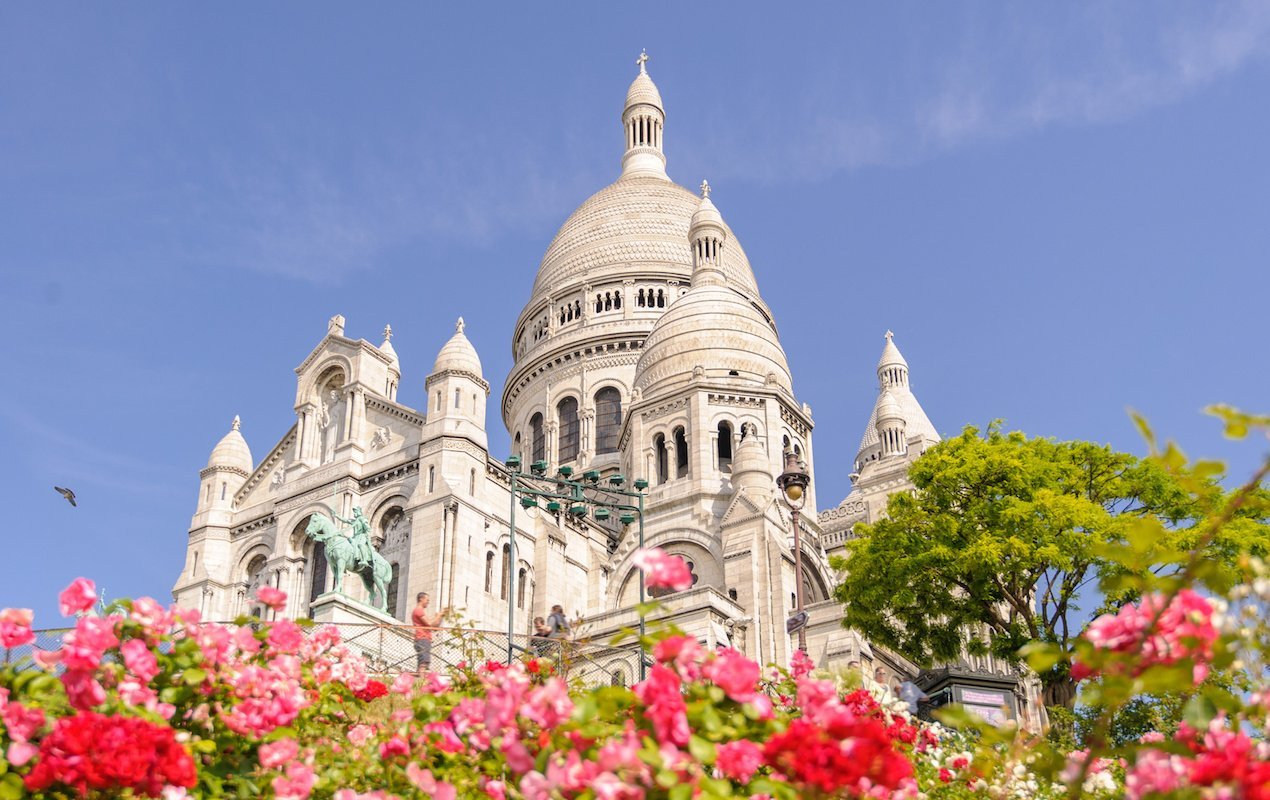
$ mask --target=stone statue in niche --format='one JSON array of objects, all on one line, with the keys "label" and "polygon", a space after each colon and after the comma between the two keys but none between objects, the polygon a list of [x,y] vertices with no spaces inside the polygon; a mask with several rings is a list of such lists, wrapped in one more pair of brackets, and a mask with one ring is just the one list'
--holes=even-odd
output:
[{"label": "stone statue in niche", "polygon": [[334,460],[335,449],[340,439],[344,408],[343,398],[339,390],[332,388],[326,392],[325,396],[319,398],[318,424],[321,430],[321,454],[320,463],[325,464]]},{"label": "stone statue in niche", "polygon": [[276,490],[284,485],[286,480],[285,471],[285,466],[280,467],[273,473],[270,484],[271,488]]}]

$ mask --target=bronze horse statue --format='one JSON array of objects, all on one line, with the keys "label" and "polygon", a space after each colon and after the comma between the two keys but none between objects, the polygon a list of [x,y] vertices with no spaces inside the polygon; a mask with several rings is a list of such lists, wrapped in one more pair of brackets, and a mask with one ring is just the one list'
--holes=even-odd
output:
[{"label": "bronze horse statue", "polygon": [[361,578],[370,599],[370,605],[382,611],[387,611],[387,586],[391,579],[391,565],[372,548],[367,547],[372,555],[372,566],[356,568],[355,563],[358,546],[340,530],[333,520],[320,513],[316,513],[311,516],[305,532],[307,536],[324,545],[327,560],[331,564],[334,578],[333,591],[342,593],[342,580],[345,572],[351,569]]}]

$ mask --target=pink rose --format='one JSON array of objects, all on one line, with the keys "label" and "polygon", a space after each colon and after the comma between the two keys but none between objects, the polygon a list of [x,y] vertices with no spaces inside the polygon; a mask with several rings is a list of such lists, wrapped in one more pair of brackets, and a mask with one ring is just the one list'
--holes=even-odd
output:
[{"label": "pink rose", "polygon": [[268,586],[262,586],[257,590],[256,595],[258,600],[275,611],[282,611],[285,607],[287,599],[287,593],[274,587]]},{"label": "pink rose", "polygon": [[293,762],[287,768],[285,777],[281,776],[275,777],[271,783],[278,800],[304,800],[309,797],[316,780],[313,769],[302,762]]},{"label": "pink rose", "polygon": [[127,669],[143,684],[148,683],[160,672],[156,657],[143,640],[136,639],[130,639],[120,647]]},{"label": "pink rose", "polygon": [[757,663],[749,659],[734,649],[729,648],[720,651],[714,660],[708,663],[704,670],[706,677],[722,688],[730,698],[737,702],[748,702],[754,698],[761,671]]},{"label": "pink rose", "polygon": [[645,572],[645,583],[648,588],[669,588],[676,591],[685,590],[692,587],[693,577],[686,563],[677,556],[672,556],[657,548],[643,548],[635,552],[632,559],[634,564]]},{"label": "pink rose", "polygon": [[413,762],[407,765],[406,771],[408,780],[419,790],[435,800],[456,800],[457,792],[454,786],[446,782],[436,780],[431,771],[420,767],[417,763]]},{"label": "pink rose", "polygon": [[748,740],[739,740],[718,745],[716,767],[724,776],[743,783],[748,782],[762,765],[763,759],[763,751],[755,743]]},{"label": "pink rose", "polygon": [[59,594],[59,608],[62,615],[68,617],[80,612],[90,610],[96,601],[95,586],[94,582],[86,578],[78,577],[65,589]]},{"label": "pink rose", "polygon": [[262,744],[259,749],[258,758],[260,765],[266,769],[276,769],[295,759],[298,753],[298,743],[293,739],[281,739],[271,743]]},{"label": "pink rose", "polygon": [[10,765],[14,767],[20,767],[24,765],[39,752],[39,748],[36,746],[27,742],[21,742],[15,741],[10,744],[7,753],[7,759]]},{"label": "pink rose", "polygon": [[21,609],[7,608],[0,612],[0,644],[6,648],[11,648],[25,645],[34,641],[35,636],[31,629],[33,618],[33,611],[29,609]]},{"label": "pink rose", "polygon": [[405,739],[399,735],[394,735],[388,740],[380,745],[379,752],[381,759],[385,760],[402,755],[407,755],[410,751],[409,743]]}]

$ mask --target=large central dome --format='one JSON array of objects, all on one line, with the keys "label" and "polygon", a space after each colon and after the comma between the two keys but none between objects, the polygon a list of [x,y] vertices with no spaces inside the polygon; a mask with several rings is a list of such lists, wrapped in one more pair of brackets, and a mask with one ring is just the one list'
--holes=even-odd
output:
[{"label": "large central dome", "polygon": [[[644,274],[663,271],[678,276],[686,283],[690,280],[693,268],[688,239],[689,224],[700,200],[695,194],[664,177],[642,174],[630,174],[592,195],[564,223],[548,248],[539,268],[533,290],[534,299],[546,293],[554,293],[576,283],[598,283],[606,279],[631,277],[633,272]],[[734,234],[728,229],[729,247],[724,256],[723,270],[730,283],[745,293],[757,296],[758,290],[750,265]]]}]

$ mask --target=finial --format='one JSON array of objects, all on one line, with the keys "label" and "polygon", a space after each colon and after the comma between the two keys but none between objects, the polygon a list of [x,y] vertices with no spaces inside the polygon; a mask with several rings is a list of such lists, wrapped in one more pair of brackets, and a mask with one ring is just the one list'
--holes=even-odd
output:
[{"label": "finial", "polygon": [[640,74],[647,74],[646,69],[646,63],[649,59],[646,52],[646,49],[642,49],[641,54],[636,61],[640,69]]},{"label": "finial", "polygon": [[894,335],[892,331],[888,329],[885,334],[885,338],[889,343],[893,339],[893,335]]},{"label": "finial", "polygon": [[710,195],[711,188],[707,180],[703,179],[700,188],[702,195],[702,197],[708,199]]},{"label": "finial", "polygon": [[392,329],[390,324],[386,324],[383,334],[385,342],[391,341],[392,336]]},{"label": "finial", "polygon": [[236,415],[233,420],[232,425],[232,431],[239,431],[241,426],[240,416]]},{"label": "finial", "polygon": [[465,323],[462,317],[459,317],[456,323],[456,333],[463,333],[464,331]]}]

